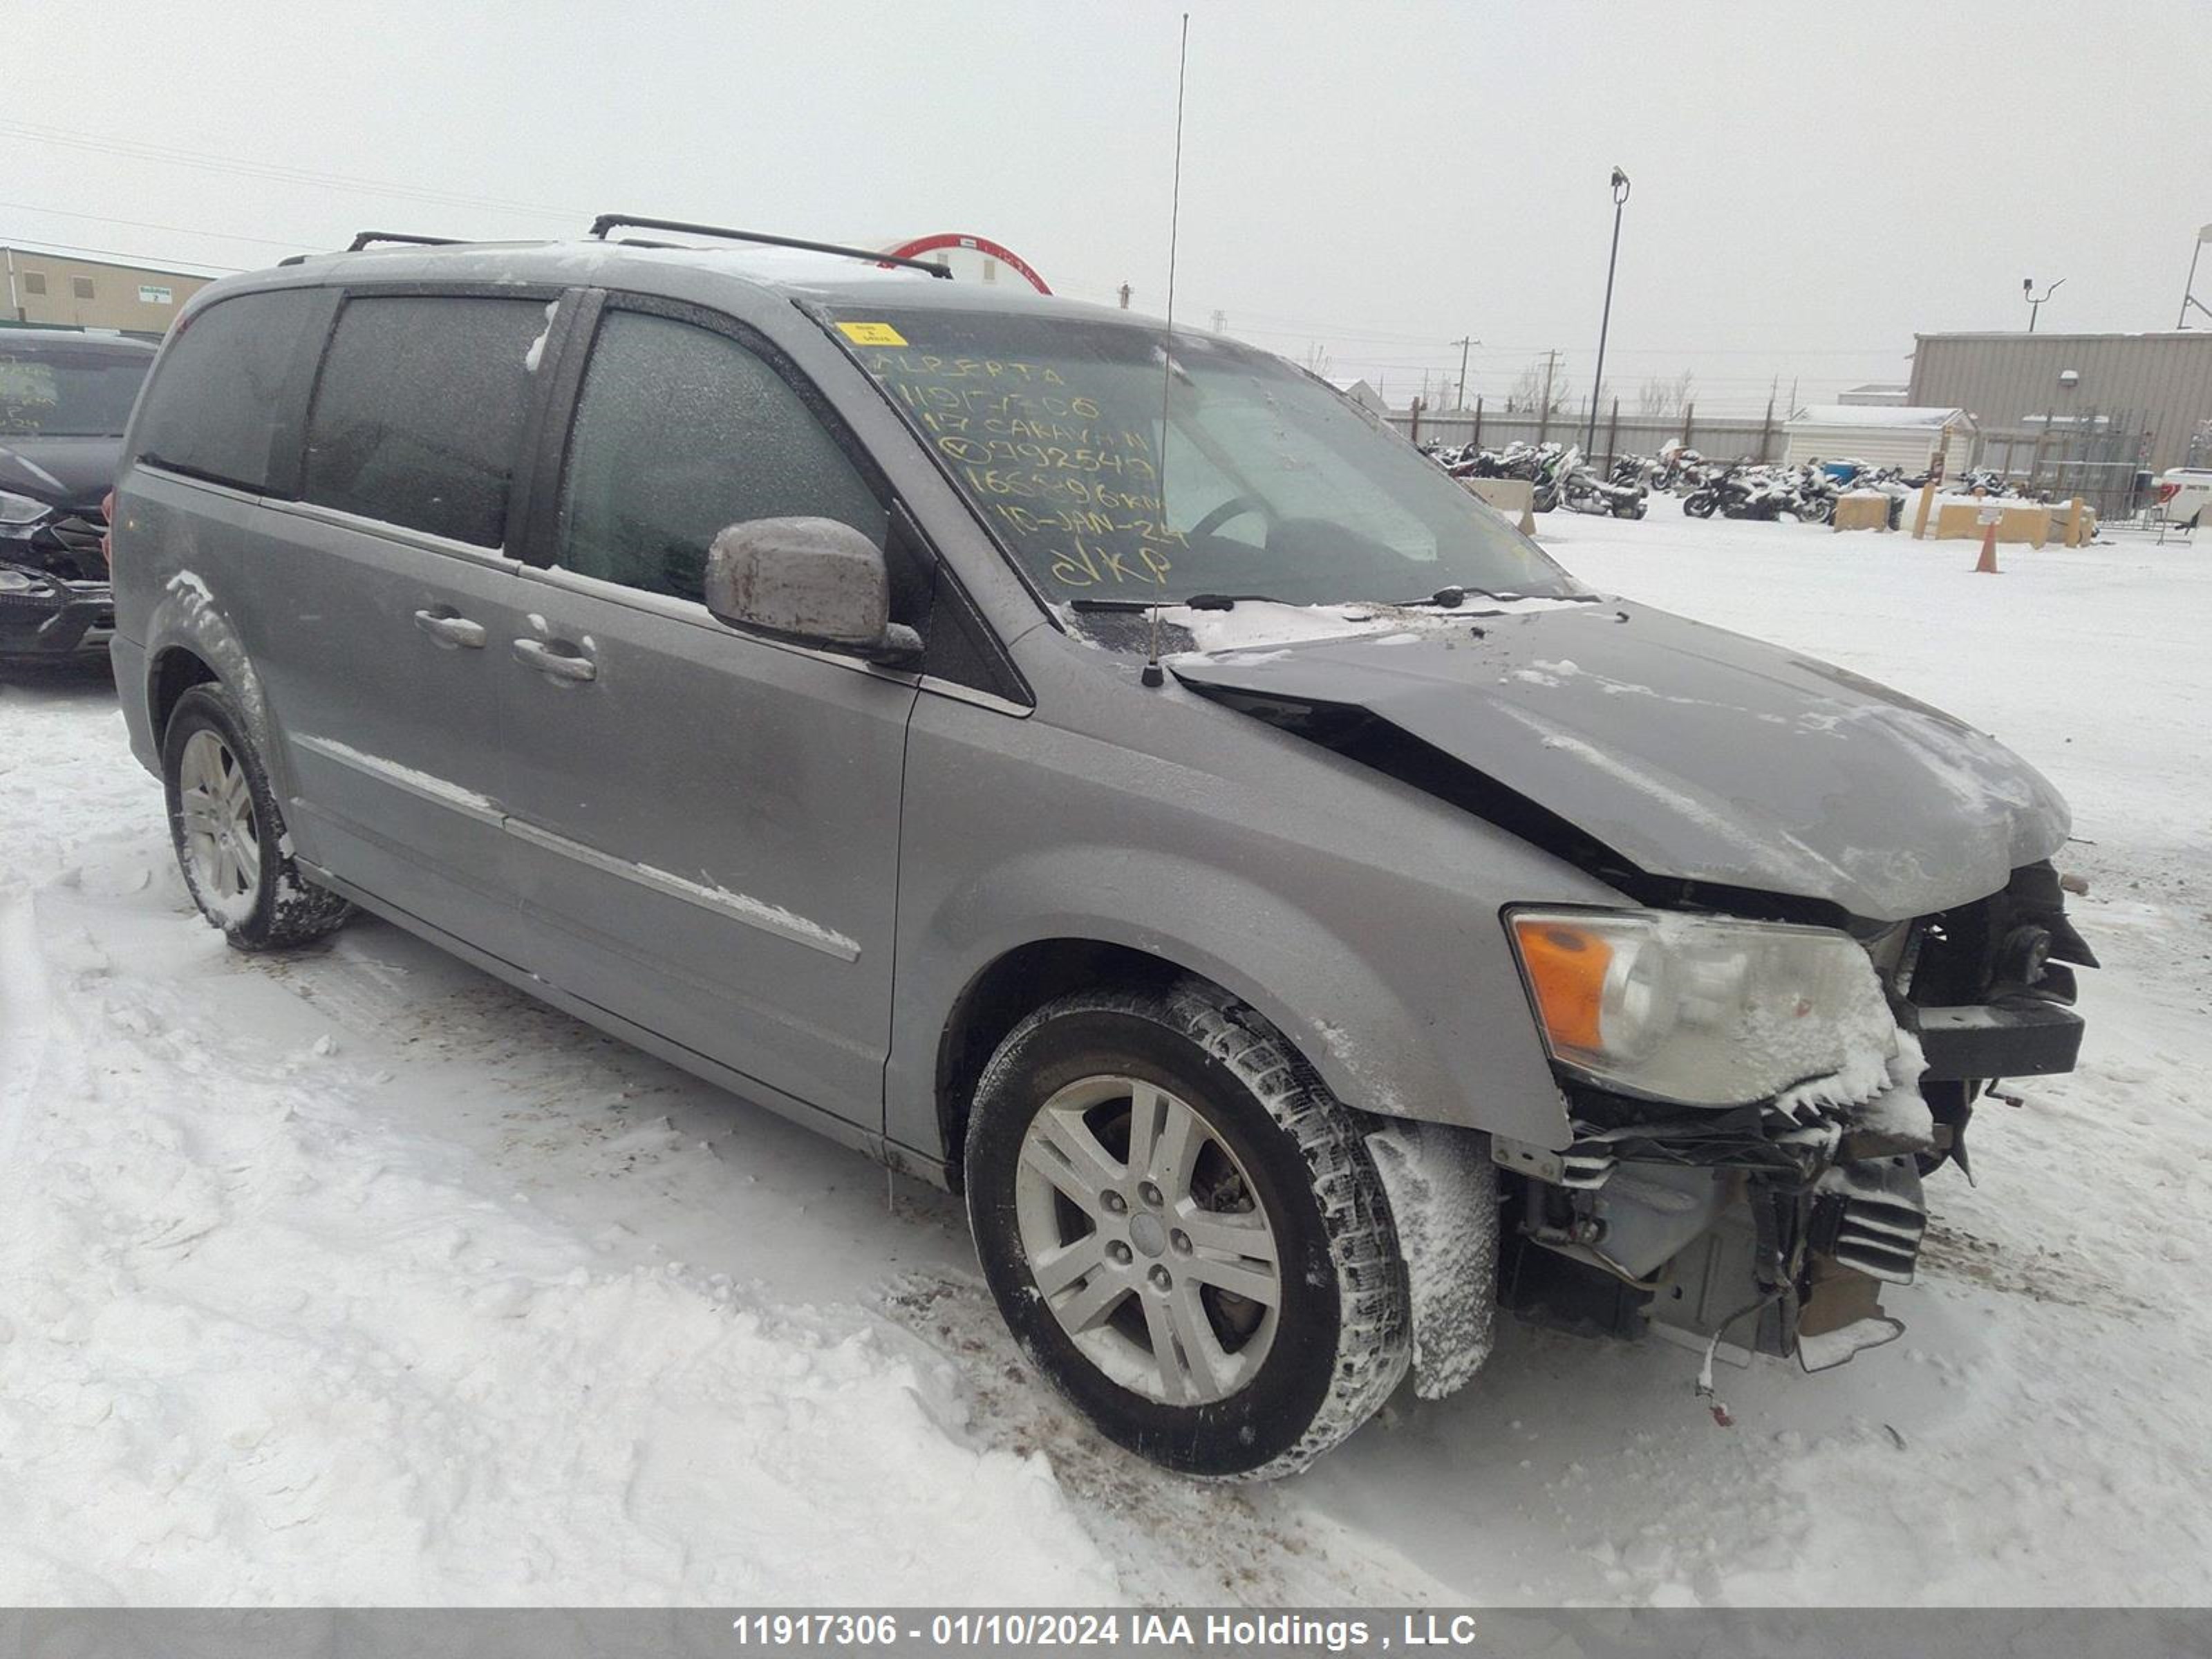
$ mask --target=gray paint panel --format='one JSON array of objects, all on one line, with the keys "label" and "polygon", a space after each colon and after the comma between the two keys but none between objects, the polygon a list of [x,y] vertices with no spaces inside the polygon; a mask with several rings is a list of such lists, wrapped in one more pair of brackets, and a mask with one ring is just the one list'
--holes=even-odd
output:
[{"label": "gray paint panel", "polygon": [[1648,872],[1825,900],[1863,918],[1902,921],[1999,890],[2013,869],[2051,855],[2069,824],[2063,801],[2040,775],[1993,739],[1954,719],[1842,669],[1637,604],[1604,604],[1484,618],[1481,632],[1435,628],[1386,645],[1371,635],[1175,661],[1176,674],[1193,684],[1365,708],[1565,818]]},{"label": "gray paint panel", "polygon": [[1136,661],[1039,629],[1016,652],[1039,694],[1039,713],[1021,721],[944,698],[922,697],[910,725],[892,1054],[887,1080],[887,1133],[923,1149],[937,1146],[936,1071],[947,1014],[963,989],[1003,954],[1035,940],[1098,939],[1148,952],[1224,985],[1275,1024],[1346,1102],[1379,1113],[1491,1129],[1548,1147],[1566,1145],[1566,1117],[1498,915],[1516,901],[1619,905],[1620,894],[1510,836],[1413,789],[1215,704],[1176,684],[1142,688]]}]

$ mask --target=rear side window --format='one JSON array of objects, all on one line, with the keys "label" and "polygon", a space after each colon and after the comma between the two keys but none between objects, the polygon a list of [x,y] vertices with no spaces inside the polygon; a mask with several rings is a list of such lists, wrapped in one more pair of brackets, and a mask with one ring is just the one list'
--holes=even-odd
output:
[{"label": "rear side window", "polygon": [[270,489],[273,477],[289,471],[290,458],[278,453],[288,425],[296,444],[296,414],[286,392],[307,344],[305,336],[318,313],[317,295],[307,289],[292,289],[243,295],[216,304],[190,318],[164,349],[134,428],[136,457],[196,476],[254,490]]},{"label": "rear side window", "polygon": [[843,449],[794,388],[764,359],[722,333],[657,315],[614,310],[601,326],[574,418],[562,491],[557,562],[562,568],[643,590],[698,601],[708,546],[723,527],[753,519],[796,515],[830,517],[859,529],[881,547],[887,536],[887,512]]},{"label": "rear side window", "polygon": [[341,310],[319,380],[308,424],[303,494],[309,501],[480,546],[498,547],[504,542],[510,483],[531,393],[536,343],[547,326],[544,301],[441,295],[352,298]]}]

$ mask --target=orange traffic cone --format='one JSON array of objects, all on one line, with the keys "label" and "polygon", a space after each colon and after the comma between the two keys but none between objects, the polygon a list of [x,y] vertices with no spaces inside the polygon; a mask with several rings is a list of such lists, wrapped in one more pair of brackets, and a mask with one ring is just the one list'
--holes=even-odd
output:
[{"label": "orange traffic cone", "polygon": [[1974,569],[1977,574],[2000,574],[1996,558],[1996,539],[1997,527],[1994,523],[1984,526],[1980,555]]}]

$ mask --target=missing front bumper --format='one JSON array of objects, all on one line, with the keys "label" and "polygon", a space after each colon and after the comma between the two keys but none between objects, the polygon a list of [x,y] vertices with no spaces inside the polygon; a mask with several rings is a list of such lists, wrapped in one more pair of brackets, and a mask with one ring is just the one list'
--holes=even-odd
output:
[{"label": "missing front bumper", "polygon": [[1664,1267],[1642,1311],[1646,1321],[1706,1342],[1717,1339],[1752,1352],[1797,1360],[1808,1370],[1826,1370],[1898,1338],[1905,1327],[1882,1310],[1884,1285],[1911,1284],[1927,1221],[1918,1173],[1909,1156],[1835,1166],[1808,1188],[1793,1190],[1759,1180],[1749,1182],[1741,1200]]}]

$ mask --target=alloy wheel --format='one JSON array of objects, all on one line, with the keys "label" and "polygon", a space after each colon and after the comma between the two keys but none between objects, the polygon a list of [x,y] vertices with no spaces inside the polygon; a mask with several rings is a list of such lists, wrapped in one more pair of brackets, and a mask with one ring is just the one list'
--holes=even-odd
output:
[{"label": "alloy wheel", "polygon": [[185,852],[195,885],[211,900],[226,902],[252,896],[259,885],[261,850],[250,784],[238,758],[214,730],[202,729],[193,732],[185,744],[178,774],[179,810],[183,820]]},{"label": "alloy wheel", "polygon": [[1206,1405],[1232,1395],[1261,1370],[1273,1340],[1282,1296],[1278,1241],[1245,1170],[1224,1139],[1186,1101],[1148,1081],[1124,1076],[1091,1076],[1060,1089],[1036,1112],[1024,1135],[1015,1182],[1016,1223],[1029,1271],[1046,1306],[1076,1346],[1109,1378],[1151,1400],[1181,1407]]}]

